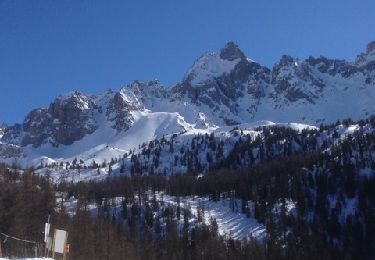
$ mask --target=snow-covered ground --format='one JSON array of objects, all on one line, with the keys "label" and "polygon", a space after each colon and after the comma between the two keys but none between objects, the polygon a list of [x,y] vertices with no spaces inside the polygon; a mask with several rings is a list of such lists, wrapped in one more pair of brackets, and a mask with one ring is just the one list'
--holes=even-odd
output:
[{"label": "snow-covered ground", "polygon": [[[249,213],[245,214],[241,212],[241,201],[237,199],[232,200],[229,198],[221,199],[218,201],[211,201],[208,197],[190,196],[179,197],[181,208],[186,209],[190,212],[191,219],[189,219],[189,223],[193,226],[199,224],[198,219],[198,214],[201,214],[202,222],[207,225],[210,225],[212,219],[216,219],[219,234],[225,236],[235,239],[254,238],[261,242],[265,241],[267,233],[265,226],[257,221],[254,217],[254,213],[252,207],[249,207]],[[177,197],[158,192],[156,195],[156,200],[164,205],[164,207],[169,205],[177,208],[178,202]],[[76,209],[77,201],[74,197],[72,197],[63,202],[70,216],[74,214]],[[112,210],[116,210],[117,213],[121,211],[121,204],[122,198],[113,198],[110,202],[115,204],[112,206]],[[92,204],[87,206],[93,213],[95,216],[98,205]],[[57,204],[60,205],[61,201],[61,196],[57,195]],[[151,192],[148,200],[152,200]],[[249,206],[253,204],[248,201]]]},{"label": "snow-covered ground", "polygon": [[[266,237],[266,229],[264,225],[259,223],[255,218],[251,217],[247,218],[246,214],[240,213],[240,201],[235,199],[234,204],[235,204],[234,211],[231,207],[232,202],[229,198],[218,201],[213,201],[206,197],[191,196],[180,198],[182,208],[189,208],[196,219],[198,216],[198,210],[203,210],[204,213],[203,220],[205,224],[209,225],[212,218],[217,220],[219,234],[236,239],[249,238],[255,238],[262,242]],[[159,193],[159,199],[165,202],[173,205],[177,205],[177,198],[173,196],[163,195],[161,197]]]}]

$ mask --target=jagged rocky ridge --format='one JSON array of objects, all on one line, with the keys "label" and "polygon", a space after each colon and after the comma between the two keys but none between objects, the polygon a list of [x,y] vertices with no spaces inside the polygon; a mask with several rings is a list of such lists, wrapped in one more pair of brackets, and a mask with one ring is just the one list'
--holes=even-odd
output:
[{"label": "jagged rocky ridge", "polygon": [[[105,128],[114,130],[100,135],[104,143],[130,130],[134,124],[142,120],[168,121],[168,126],[164,125],[160,135],[188,131],[192,129],[206,129],[261,120],[270,120],[280,122],[300,122],[317,125],[323,122],[331,122],[345,118],[362,119],[375,112],[373,102],[375,95],[375,42],[368,43],[365,53],[360,53],[354,61],[337,60],[321,57],[302,60],[285,55],[270,69],[246,57],[235,43],[230,42],[217,53],[208,53],[198,58],[182,79],[173,87],[165,87],[157,81],[143,82],[136,81],[117,91],[109,91],[96,96],[75,92],[60,96],[51,103],[48,108],[38,108],[30,112],[21,124],[5,127],[1,139],[2,144],[13,144],[23,147],[30,146],[36,148],[48,145],[55,147],[62,145],[68,146]],[[140,137],[140,143],[145,140]]]}]

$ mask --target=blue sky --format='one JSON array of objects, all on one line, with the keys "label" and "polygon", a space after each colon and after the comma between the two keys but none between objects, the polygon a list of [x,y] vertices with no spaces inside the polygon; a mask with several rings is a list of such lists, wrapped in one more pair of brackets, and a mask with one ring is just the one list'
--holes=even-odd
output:
[{"label": "blue sky", "polygon": [[59,1],[39,0],[0,0],[0,122],[10,123],[21,122],[26,114],[35,107],[46,106],[59,94],[75,90],[79,90],[88,93],[98,93],[108,88],[116,89],[136,79],[142,80],[159,79],[163,84],[170,85],[179,80],[197,57],[205,52],[219,50],[227,41],[234,40],[247,56],[264,65],[271,66],[284,54],[305,58],[310,55],[317,56],[321,54],[330,57],[352,60],[356,55],[364,50],[366,44],[375,39],[375,0],[317,0],[311,1],[281,0],[191,0],[187,1],[165,0],[139,0],[135,1],[113,0],[104,1],[94,0],[63,0]]}]

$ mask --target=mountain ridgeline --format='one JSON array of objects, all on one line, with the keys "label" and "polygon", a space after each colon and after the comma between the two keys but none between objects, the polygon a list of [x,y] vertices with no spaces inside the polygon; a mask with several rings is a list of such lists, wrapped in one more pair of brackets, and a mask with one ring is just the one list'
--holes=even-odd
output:
[{"label": "mountain ridgeline", "polygon": [[2,143],[38,147],[47,143],[54,146],[69,145],[92,134],[105,125],[114,130],[113,135],[129,130],[132,126],[146,114],[162,112],[166,113],[178,113],[179,120],[196,128],[207,128],[211,126],[225,126],[261,120],[268,120],[280,122],[298,122],[316,125],[322,123],[330,123],[343,118],[362,119],[375,112],[373,101],[375,97],[375,42],[368,43],[365,53],[360,53],[354,61],[350,61],[331,59],[321,56],[317,58],[312,57],[302,60],[285,55],[270,69],[248,58],[235,43],[229,42],[217,53],[208,53],[198,58],[180,81],[173,86],[165,87],[157,81],[142,82],[136,81],[117,91],[108,91],[100,95],[88,95],[78,92],[74,92],[59,96],[46,108],[38,108],[30,112],[21,124],[1,128],[0,133]]}]

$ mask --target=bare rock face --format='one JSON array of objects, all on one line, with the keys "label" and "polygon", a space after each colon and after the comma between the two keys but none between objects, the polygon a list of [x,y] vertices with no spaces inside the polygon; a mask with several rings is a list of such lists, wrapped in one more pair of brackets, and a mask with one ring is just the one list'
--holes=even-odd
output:
[{"label": "bare rock face", "polygon": [[62,144],[67,145],[71,144],[75,141],[82,139],[85,135],[93,133],[97,129],[96,123],[93,117],[93,111],[96,107],[95,103],[88,97],[79,92],[75,92],[56,100],[48,107],[48,113],[52,116],[52,121],[50,128],[53,136],[57,144]]},{"label": "bare rock face", "polygon": [[4,134],[7,127],[6,125],[2,124],[0,124],[0,141],[1,139]]},{"label": "bare rock face", "polygon": [[7,158],[18,158],[22,156],[22,151],[21,147],[15,145],[9,144],[2,144],[1,142],[0,147],[0,157]]},{"label": "bare rock face", "polygon": [[141,100],[144,93],[142,91],[142,84],[136,81],[129,86],[120,90],[120,91],[115,93],[106,108],[106,116],[108,120],[112,124],[112,128],[118,132],[125,131],[134,123],[134,117],[131,112],[134,111],[140,111],[145,110]]},{"label": "bare rock face", "polygon": [[136,97],[138,104],[134,105],[137,107],[143,108],[144,104],[148,104],[153,107],[153,100],[155,99],[159,99],[168,98],[170,93],[169,93],[168,89],[162,86],[158,80],[152,80],[147,82],[135,81],[128,85],[124,88],[122,89],[126,92],[129,93],[128,95]]},{"label": "bare rock face", "polygon": [[317,68],[321,73],[326,73],[332,76],[340,75],[344,77],[347,77],[351,75],[355,72],[355,66],[352,66],[349,62],[342,60],[333,59],[329,59],[323,56],[316,58],[310,56],[306,61],[306,63],[313,67]]},{"label": "bare rock face", "polygon": [[107,108],[107,112],[106,115],[109,121],[113,122],[112,127],[113,128],[117,130],[117,132],[119,132],[123,130],[127,130],[132,124],[134,121],[134,119],[131,113],[130,114],[130,109],[129,104],[126,103],[121,93],[116,93],[114,96],[112,101]]},{"label": "bare rock face", "polygon": [[244,54],[235,43],[231,41],[232,42],[228,42],[222,50],[221,48],[220,54],[220,58],[226,60],[232,61],[238,59],[246,59],[246,57]]},{"label": "bare rock face", "polygon": [[287,101],[292,102],[300,101],[305,100],[311,103],[314,103],[314,101],[319,95],[325,85],[317,76],[313,74],[307,62],[301,62],[298,60],[286,55],[283,55],[280,61],[273,67],[272,74],[272,78],[271,82],[273,85],[275,91],[273,95],[276,99],[281,96],[285,97]]},{"label": "bare rock face", "polygon": [[82,139],[85,135],[93,133],[97,127],[94,119],[93,118],[93,111],[96,107],[93,101],[88,97],[78,92],[74,92],[58,98],[53,101],[48,108],[39,108],[32,111],[27,115],[21,127],[9,129],[4,135],[4,139],[11,141],[13,138],[13,143],[17,143],[17,141],[14,136],[19,136],[18,144],[25,146],[30,144],[36,147],[49,142],[55,146],[61,145],[69,145],[78,140]]},{"label": "bare rock face", "polygon": [[16,125],[6,127],[4,130],[4,133],[1,139],[1,141],[6,143],[13,144],[19,144],[20,142],[20,138],[22,130],[22,126],[19,124],[14,124]]},{"label": "bare rock face", "polygon": [[363,54],[362,57],[363,60],[361,65],[358,70],[364,75],[366,76],[366,84],[368,84],[374,86],[375,84],[375,41],[372,41],[367,45],[366,50],[366,54]]},{"label": "bare rock face", "polygon": [[39,146],[40,144],[45,143],[46,139],[52,134],[51,124],[53,121],[53,117],[48,113],[48,109],[44,108],[38,108],[30,112],[26,117],[22,125],[23,130],[25,134],[21,141],[21,145],[25,145],[32,144],[35,146]]}]

